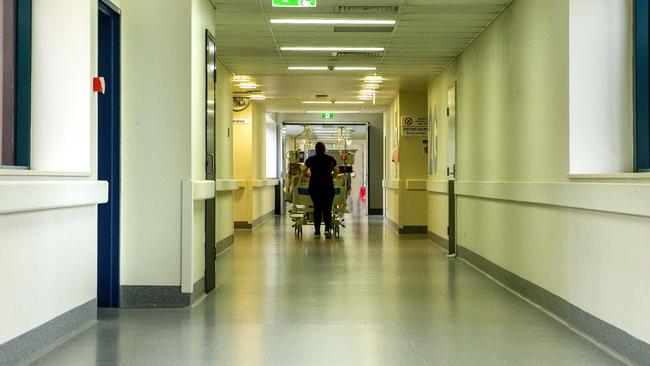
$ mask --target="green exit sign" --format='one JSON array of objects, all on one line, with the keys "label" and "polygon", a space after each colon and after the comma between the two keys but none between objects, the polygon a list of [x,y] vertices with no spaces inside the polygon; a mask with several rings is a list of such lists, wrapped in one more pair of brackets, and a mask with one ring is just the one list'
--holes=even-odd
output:
[{"label": "green exit sign", "polygon": [[334,114],[332,113],[322,113],[322,118],[325,119],[332,119],[334,118]]},{"label": "green exit sign", "polygon": [[273,2],[273,7],[316,7],[317,5],[317,0],[272,0]]}]

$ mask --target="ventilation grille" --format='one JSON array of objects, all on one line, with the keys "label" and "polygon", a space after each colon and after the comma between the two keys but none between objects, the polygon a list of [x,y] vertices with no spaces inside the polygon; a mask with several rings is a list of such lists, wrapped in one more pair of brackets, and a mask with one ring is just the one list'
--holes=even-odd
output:
[{"label": "ventilation grille", "polygon": [[344,14],[396,14],[400,11],[398,6],[338,6],[336,12]]},{"label": "ventilation grille", "polygon": [[314,96],[318,99],[319,98],[328,98],[328,95],[326,94],[319,94],[317,95]]},{"label": "ventilation grille", "polygon": [[383,56],[383,54],[379,52],[336,52],[335,55],[331,55],[334,57],[343,58],[357,57],[358,58],[363,57],[378,58]]},{"label": "ventilation grille", "polygon": [[334,27],[334,32],[351,32],[374,33],[388,33],[393,32],[394,28],[393,26],[339,26]]}]

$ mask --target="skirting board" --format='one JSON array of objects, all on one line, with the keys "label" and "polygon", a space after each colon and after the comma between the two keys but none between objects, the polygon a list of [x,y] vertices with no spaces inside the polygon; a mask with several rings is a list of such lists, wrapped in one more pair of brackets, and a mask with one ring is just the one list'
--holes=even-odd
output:
[{"label": "skirting board", "polygon": [[17,337],[4,344],[0,345],[0,365],[6,366],[23,365],[32,362],[55,347],[74,336],[96,321],[97,317],[97,299],[92,300],[73,309],[28,332]]},{"label": "skirting board", "polygon": [[217,255],[218,255],[229,249],[234,243],[234,235],[231,235],[216,243],[216,251]]},{"label": "skirting board", "polygon": [[449,251],[449,241],[446,239],[430,231],[428,233],[428,240],[434,243],[446,251]]},{"label": "skirting board", "polygon": [[385,217],[385,221],[389,224],[389,226],[395,230],[400,234],[427,234],[428,230],[428,226],[405,226],[400,228],[399,225],[387,217]]},{"label": "skirting board", "polygon": [[271,219],[275,216],[275,208],[267,213],[258,218],[252,223],[252,227],[255,228],[265,223]]},{"label": "skirting board", "polygon": [[384,212],[385,211],[381,208],[369,208],[368,211],[368,215],[371,216],[383,216]]},{"label": "skirting board", "polygon": [[193,305],[205,295],[205,277],[202,277],[202,278],[195,282],[193,286],[193,292],[190,296],[190,305]]},{"label": "skirting board", "polygon": [[187,293],[181,293],[181,286],[150,286],[128,285],[126,286],[121,286],[121,296],[120,307],[125,308],[180,308],[189,306],[191,303],[191,294]]},{"label": "skirting board", "polygon": [[639,365],[650,365],[650,345],[642,341],[620,329],[592,315],[545,289],[514,274],[459,244],[458,249],[458,255],[520,295],[541,306],[592,339],[632,362]]},{"label": "skirting board", "polygon": [[274,209],[256,219],[251,223],[239,221],[235,221],[234,224],[234,228],[237,229],[253,229],[263,224],[268,221],[275,216],[275,209]]}]

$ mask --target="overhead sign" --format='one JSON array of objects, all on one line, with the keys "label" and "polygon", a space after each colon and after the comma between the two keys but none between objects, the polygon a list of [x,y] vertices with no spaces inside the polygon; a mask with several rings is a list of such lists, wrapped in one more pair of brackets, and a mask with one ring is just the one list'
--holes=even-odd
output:
[{"label": "overhead sign", "polygon": [[273,7],[316,7],[317,5],[317,0],[272,0],[273,2]]},{"label": "overhead sign", "polygon": [[332,119],[334,118],[334,114],[332,113],[322,113],[321,115],[323,119]]}]

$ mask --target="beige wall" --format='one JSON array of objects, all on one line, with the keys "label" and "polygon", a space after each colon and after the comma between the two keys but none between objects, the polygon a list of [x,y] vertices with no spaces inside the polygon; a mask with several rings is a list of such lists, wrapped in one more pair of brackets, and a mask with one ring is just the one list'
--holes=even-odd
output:
[{"label": "beige wall", "polygon": [[[649,214],[632,215],[631,208],[648,186],[632,184],[620,178],[617,184],[597,179],[586,185],[568,180],[569,160],[570,103],[569,0],[518,0],[470,47],[443,73],[430,84],[429,103],[438,106],[441,138],[440,154],[442,158],[438,173],[430,177],[429,208],[429,230],[441,236],[446,225],[446,196],[444,192],[446,149],[446,117],[441,114],[447,104],[446,95],[449,82],[458,82],[457,183],[458,196],[457,233],[459,244],[523,278],[543,287],[580,308],[645,341],[650,341],[650,325],[645,314],[650,306],[650,293],[639,289],[639,279],[650,277],[648,242],[650,223]],[[613,207],[623,201],[620,210]],[[623,13],[611,12],[612,18]]]},{"label": "beige wall", "polygon": [[235,179],[243,181],[243,186],[234,195],[234,221],[251,224],[261,217],[274,210],[275,204],[274,186],[260,187],[255,187],[255,181],[266,179],[266,107],[264,103],[253,101],[247,109],[241,112],[235,112],[233,118],[237,120],[245,120],[246,123],[233,126],[234,150],[233,161]]},{"label": "beige wall", "polygon": [[[385,123],[384,128],[386,148],[385,166],[386,174],[384,181],[386,189],[386,217],[401,228],[406,227],[427,227],[427,194],[425,188],[427,176],[427,156],[423,154],[422,141],[427,140],[428,136],[406,136],[402,134],[402,117],[411,117],[415,118],[427,116],[427,93],[423,91],[400,91],[388,110],[385,114]],[[399,150],[399,164],[392,162],[394,150]]]},{"label": "beige wall", "polygon": [[[216,146],[217,152],[216,163],[217,179],[233,179],[233,127],[232,122],[233,118],[232,81],[232,75],[220,61],[217,65],[217,99],[216,116],[217,120],[216,127]],[[234,234],[234,225],[233,200],[234,192],[218,192],[216,199],[217,214],[216,217],[216,240],[218,242],[227,238]]]}]

